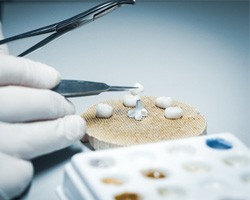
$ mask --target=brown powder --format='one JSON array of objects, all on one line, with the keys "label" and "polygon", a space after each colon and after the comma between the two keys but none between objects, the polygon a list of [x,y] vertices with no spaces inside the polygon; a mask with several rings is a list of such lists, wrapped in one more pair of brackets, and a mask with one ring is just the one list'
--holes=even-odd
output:
[{"label": "brown powder", "polygon": [[115,195],[114,199],[117,200],[141,200],[140,196],[138,194],[129,192],[125,192],[117,195]]},{"label": "brown powder", "polygon": [[150,170],[152,169],[144,171],[141,173],[146,177],[154,179],[161,179],[166,178],[166,175],[162,172],[158,170]]},{"label": "brown powder", "polygon": [[117,185],[122,185],[123,183],[123,181],[119,179],[115,178],[104,178],[103,177],[102,182],[106,184]]}]

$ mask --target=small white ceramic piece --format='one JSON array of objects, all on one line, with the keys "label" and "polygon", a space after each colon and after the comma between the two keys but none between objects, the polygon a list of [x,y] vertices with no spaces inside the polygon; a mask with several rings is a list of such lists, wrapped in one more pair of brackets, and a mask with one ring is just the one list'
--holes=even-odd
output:
[{"label": "small white ceramic piece", "polygon": [[167,107],[164,112],[164,116],[169,119],[178,119],[182,117],[183,115],[183,110],[181,108],[177,107]]},{"label": "small white ceramic piece", "polygon": [[155,104],[157,107],[164,108],[164,109],[168,107],[171,107],[173,104],[173,99],[170,97],[163,97],[165,96],[156,98]]},{"label": "small white ceramic piece", "polygon": [[113,107],[107,104],[101,103],[97,105],[96,108],[96,117],[101,118],[110,118],[112,116],[113,112]]},{"label": "small white ceramic piece", "polygon": [[131,89],[130,92],[132,95],[137,95],[145,90],[144,89],[144,88],[142,84],[138,83],[137,83],[133,86],[138,88],[134,89]]},{"label": "small white ceramic piece", "polygon": [[134,108],[128,111],[128,117],[132,118],[136,118],[134,119],[139,121],[143,119],[142,118],[147,116],[148,114],[147,110],[142,106],[141,100],[137,100],[136,103],[136,108]]},{"label": "small white ceramic piece", "polygon": [[135,95],[137,96],[135,96],[131,94],[128,94],[124,96],[123,101],[124,106],[129,107],[135,107],[136,105],[136,101],[140,99],[139,96]]}]

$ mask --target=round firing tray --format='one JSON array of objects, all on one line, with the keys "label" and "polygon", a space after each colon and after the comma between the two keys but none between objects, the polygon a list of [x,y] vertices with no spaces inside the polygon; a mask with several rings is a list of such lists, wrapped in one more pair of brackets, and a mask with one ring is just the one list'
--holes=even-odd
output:
[{"label": "round firing tray", "polygon": [[174,100],[173,106],[177,106],[183,109],[183,117],[179,119],[166,119],[164,116],[164,110],[155,106],[156,97],[141,96],[142,105],[148,110],[148,116],[143,118],[140,122],[133,118],[129,118],[127,115],[128,110],[132,109],[123,105],[122,99],[113,99],[102,102],[111,105],[113,108],[113,115],[109,118],[96,118],[96,105],[92,106],[85,111],[82,116],[87,121],[87,137],[92,147],[96,150],[122,146],[128,146],[138,144],[148,143],[182,138],[202,135],[206,133],[206,121],[204,117],[198,113],[196,109],[184,103]]}]

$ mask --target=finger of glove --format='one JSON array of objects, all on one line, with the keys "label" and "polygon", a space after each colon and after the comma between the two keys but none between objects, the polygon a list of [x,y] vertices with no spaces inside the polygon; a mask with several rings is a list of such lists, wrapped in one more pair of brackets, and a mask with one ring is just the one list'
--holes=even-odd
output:
[{"label": "finger of glove", "polygon": [[[0,56],[1,54],[4,55],[4,54],[7,55],[9,53],[8,48],[6,44],[2,44],[4,45],[0,45]],[[4,39],[4,37],[2,33],[2,25],[0,21],[0,40]]]},{"label": "finger of glove", "polygon": [[28,123],[18,124],[12,124],[0,122],[0,151],[10,155],[25,159],[29,159],[45,154],[64,148],[72,144],[76,141],[81,139],[84,135],[86,130],[86,121],[79,116],[75,115],[71,115],[56,120],[39,122]]},{"label": "finger of glove", "polygon": [[1,62],[0,63],[0,85],[20,85],[29,87],[40,88],[44,88],[49,89],[55,87],[60,81],[60,74],[56,70],[49,66],[38,62],[32,61],[26,58],[16,57],[9,55],[0,55]]},{"label": "finger of glove", "polygon": [[65,98],[57,93],[50,90],[42,89],[37,89],[25,87],[15,86],[5,86],[0,88],[0,121],[9,122],[19,122],[40,120],[55,119],[60,117],[64,117],[65,115],[74,114],[75,110],[73,104],[71,103]]},{"label": "finger of glove", "polygon": [[0,152],[0,158],[1,162],[0,169],[0,199],[3,200],[8,200],[13,198],[21,194],[26,188],[29,184],[33,176],[33,167],[31,163],[32,162],[27,161],[17,158],[11,156]]}]

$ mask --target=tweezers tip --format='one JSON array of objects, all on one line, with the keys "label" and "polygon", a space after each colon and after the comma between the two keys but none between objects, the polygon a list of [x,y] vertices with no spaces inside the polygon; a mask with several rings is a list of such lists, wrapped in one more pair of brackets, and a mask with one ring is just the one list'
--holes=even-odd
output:
[{"label": "tweezers tip", "polygon": [[132,89],[136,89],[139,87],[127,86],[110,86],[109,90],[107,91],[127,91]]}]

